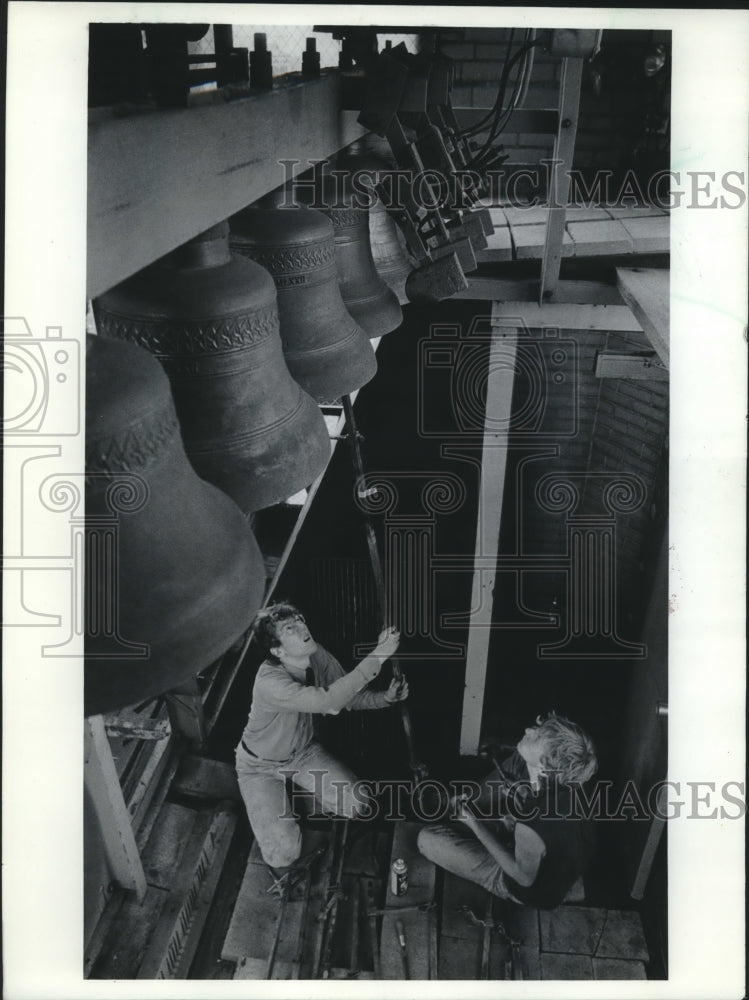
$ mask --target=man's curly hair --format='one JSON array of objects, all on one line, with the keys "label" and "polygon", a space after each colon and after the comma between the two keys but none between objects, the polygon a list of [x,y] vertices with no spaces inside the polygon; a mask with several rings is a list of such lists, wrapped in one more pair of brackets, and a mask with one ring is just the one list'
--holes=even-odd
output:
[{"label": "man's curly hair", "polygon": [[538,716],[539,733],[545,740],[547,749],[542,761],[546,770],[558,772],[559,780],[564,784],[583,783],[589,780],[597,771],[598,763],[594,745],[590,737],[575,723],[552,711],[546,718]]},{"label": "man's curly hair", "polygon": [[254,633],[254,639],[267,661],[277,665],[281,661],[270,651],[279,644],[277,625],[302,615],[296,607],[285,601],[280,601],[257,612],[251,626]]}]

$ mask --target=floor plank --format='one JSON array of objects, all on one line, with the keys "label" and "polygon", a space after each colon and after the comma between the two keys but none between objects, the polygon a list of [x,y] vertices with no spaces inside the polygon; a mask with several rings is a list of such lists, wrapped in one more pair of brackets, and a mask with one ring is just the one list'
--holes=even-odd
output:
[{"label": "floor plank", "polygon": [[643,962],[626,960],[593,957],[593,971],[596,980],[643,980],[647,979],[646,971]]},{"label": "floor plank", "polygon": [[560,906],[553,910],[540,912],[540,928],[541,948],[543,952],[554,952],[587,955],[591,956],[595,954],[606,919],[606,910],[599,908]]},{"label": "floor plank", "polygon": [[573,954],[556,954],[542,953],[541,958],[542,980],[581,980],[585,981],[594,979],[592,960],[589,956]]},{"label": "floor plank", "polygon": [[606,958],[616,958],[649,961],[649,956],[639,914],[633,911],[623,911],[609,910],[606,915],[606,920],[597,949],[595,953],[597,957]]}]

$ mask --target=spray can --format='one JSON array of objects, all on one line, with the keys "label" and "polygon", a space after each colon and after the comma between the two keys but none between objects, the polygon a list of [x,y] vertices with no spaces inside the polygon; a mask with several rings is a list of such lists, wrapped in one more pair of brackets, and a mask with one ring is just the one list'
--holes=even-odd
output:
[{"label": "spray can", "polygon": [[393,895],[400,896],[406,893],[408,886],[408,871],[406,863],[403,859],[399,858],[394,860],[391,867],[390,884],[390,888]]}]

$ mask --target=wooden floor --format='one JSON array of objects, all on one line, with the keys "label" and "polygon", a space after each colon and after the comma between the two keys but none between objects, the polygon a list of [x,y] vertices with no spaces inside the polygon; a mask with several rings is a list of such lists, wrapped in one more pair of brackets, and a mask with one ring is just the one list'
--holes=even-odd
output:
[{"label": "wooden floor", "polygon": [[[503,902],[471,883],[435,869],[415,848],[419,824],[400,821],[394,826],[391,846],[386,832],[359,828],[348,842],[340,880],[334,880],[334,835],[331,828],[305,829],[302,855],[325,848],[309,879],[298,883],[285,906],[269,889],[272,879],[256,848],[252,850],[220,958],[233,966],[235,979],[330,979],[453,980],[624,980],[645,979],[648,956],[639,915],[634,911],[617,911],[574,904],[543,912]],[[407,859],[410,886],[404,896],[393,896],[388,884],[389,863],[395,856]],[[325,914],[336,908],[332,943],[325,959]]]}]

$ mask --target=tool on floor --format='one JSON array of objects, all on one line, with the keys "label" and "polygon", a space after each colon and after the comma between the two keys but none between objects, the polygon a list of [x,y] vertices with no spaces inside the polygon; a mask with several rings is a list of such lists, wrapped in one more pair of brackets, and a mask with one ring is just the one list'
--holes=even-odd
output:
[{"label": "tool on floor", "polygon": [[382,979],[382,971],[380,954],[377,931],[377,918],[378,914],[384,914],[385,911],[380,910],[378,911],[374,905],[375,899],[374,880],[368,878],[366,881],[366,899],[363,893],[360,898],[363,906],[366,906],[366,911],[368,920],[370,944],[372,953],[374,974],[376,980]]},{"label": "tool on floor", "polygon": [[339,900],[342,898],[341,885],[346,845],[349,829],[349,820],[343,820],[336,828],[335,835],[334,858],[327,890],[327,899],[319,917],[321,924],[317,942],[312,978],[330,979],[333,942],[337,918]]},{"label": "tool on floor", "polygon": [[[373,524],[370,517],[364,512],[364,522],[366,537],[376,590],[379,614],[384,628],[391,622],[387,605],[384,575]],[[365,474],[359,442],[361,438],[357,428],[350,395],[343,395],[342,400],[347,428],[347,438],[351,452],[353,465],[357,483],[361,484]],[[409,709],[404,701],[397,702],[406,741],[409,765],[415,784],[423,782],[429,776],[426,766],[416,758]],[[401,684],[404,678],[397,656],[392,656],[390,661],[394,678]]]},{"label": "tool on floor", "polygon": [[290,882],[292,888],[296,884],[310,871],[316,860],[327,851],[327,847],[319,847],[301,858],[290,867],[284,874],[279,877],[275,876],[273,869],[268,866],[268,869],[274,880],[266,891],[266,894],[273,892],[280,896],[284,889],[287,882]]},{"label": "tool on floor", "polygon": [[411,978],[406,944],[405,929],[403,922],[400,918],[395,921],[395,929],[399,944],[401,961],[403,970],[403,978],[407,980]]}]

